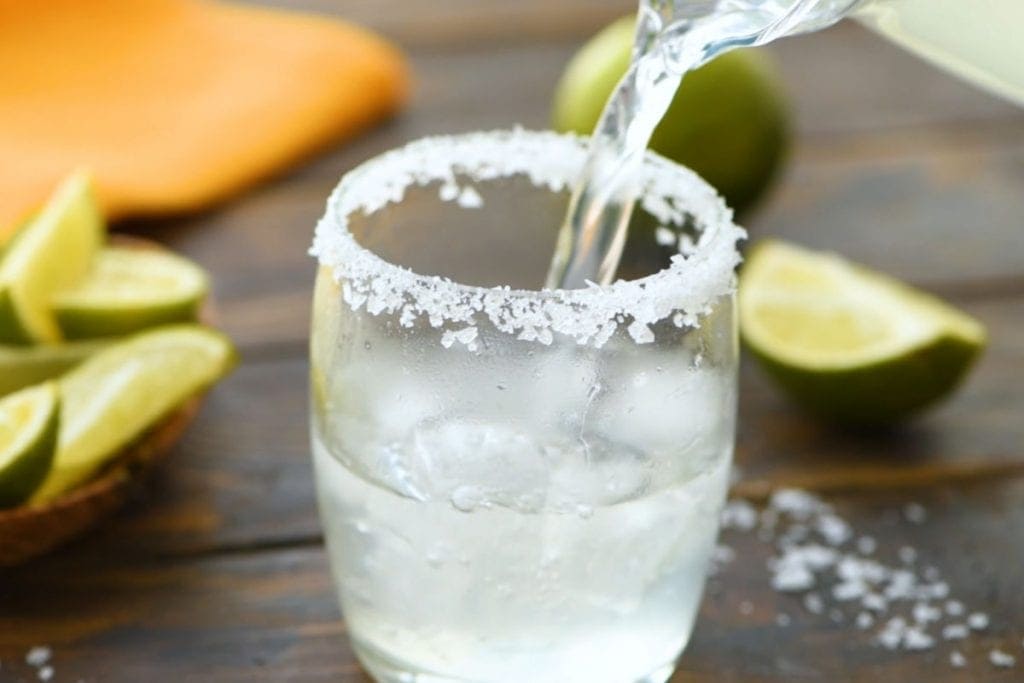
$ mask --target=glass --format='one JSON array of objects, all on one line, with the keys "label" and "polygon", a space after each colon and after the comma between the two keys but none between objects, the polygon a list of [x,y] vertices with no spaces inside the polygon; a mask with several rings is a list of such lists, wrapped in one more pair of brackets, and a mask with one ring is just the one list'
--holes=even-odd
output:
[{"label": "glass", "polygon": [[625,258],[629,280],[571,291],[530,290],[544,279],[571,184],[585,161],[587,143],[579,138],[518,130],[426,139],[370,161],[344,176],[318,227],[313,252],[319,259],[311,339],[312,439],[320,509],[332,571],[353,648],[377,681],[572,682],[664,681],[690,637],[727,487],[735,431],[737,340],[733,290],[738,241],[743,235],[714,191],[691,172],[651,154],[641,168],[639,208]]}]

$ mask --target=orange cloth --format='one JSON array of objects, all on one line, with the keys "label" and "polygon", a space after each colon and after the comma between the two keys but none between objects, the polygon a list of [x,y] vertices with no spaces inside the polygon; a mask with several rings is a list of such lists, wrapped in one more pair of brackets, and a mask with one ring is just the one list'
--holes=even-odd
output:
[{"label": "orange cloth", "polygon": [[203,0],[0,0],[0,241],[18,219],[37,206],[68,172],[78,166],[91,168],[108,217],[193,210],[221,199],[327,144],[345,138],[394,111],[406,99],[408,84],[405,62],[394,48],[370,33],[338,20]]}]

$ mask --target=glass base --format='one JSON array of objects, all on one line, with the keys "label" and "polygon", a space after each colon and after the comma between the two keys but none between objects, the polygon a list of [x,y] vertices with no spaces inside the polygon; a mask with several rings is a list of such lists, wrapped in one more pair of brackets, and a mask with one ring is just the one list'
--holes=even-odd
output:
[{"label": "glass base", "polygon": [[[429,672],[410,670],[408,663],[393,659],[374,648],[365,646],[352,640],[352,647],[358,659],[368,674],[378,683],[487,683],[468,679],[456,678]],[[634,681],[625,681],[621,683],[665,683],[672,675],[675,669],[676,662],[672,661]]]}]

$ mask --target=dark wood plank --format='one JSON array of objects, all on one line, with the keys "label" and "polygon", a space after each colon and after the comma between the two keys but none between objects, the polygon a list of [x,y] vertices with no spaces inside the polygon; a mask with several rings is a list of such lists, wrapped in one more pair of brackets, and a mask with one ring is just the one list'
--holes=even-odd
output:
[{"label": "dark wood plank", "polygon": [[[143,556],[127,541],[97,553],[82,547],[67,555],[41,561],[30,567],[0,574],[0,673],[4,680],[32,680],[21,662],[28,647],[44,644],[53,647],[58,680],[119,681],[365,681],[354,662],[334,602],[324,556],[318,547],[202,558],[178,563]],[[993,486],[834,497],[837,510],[853,522],[858,533],[876,537],[879,558],[894,564],[897,548],[908,543],[918,548],[920,565],[935,564],[949,582],[953,595],[971,609],[988,612],[992,625],[962,648],[971,660],[970,668],[958,672],[948,665],[948,647],[925,653],[888,653],[850,623],[839,624],[804,611],[799,598],[771,592],[766,564],[770,547],[751,534],[730,533],[722,539],[739,554],[711,582],[691,647],[684,658],[677,682],[832,680],[855,681],[1019,681],[1020,669],[999,672],[985,661],[989,648],[998,647],[1022,656],[1024,596],[1019,589],[1024,548],[1018,541],[1024,534],[1024,479]],[[898,522],[898,512],[910,497],[926,506],[930,516],[921,526]],[[777,613],[791,615],[793,623],[785,629],[774,624]],[[751,602],[752,614],[743,614],[742,603]]]}]

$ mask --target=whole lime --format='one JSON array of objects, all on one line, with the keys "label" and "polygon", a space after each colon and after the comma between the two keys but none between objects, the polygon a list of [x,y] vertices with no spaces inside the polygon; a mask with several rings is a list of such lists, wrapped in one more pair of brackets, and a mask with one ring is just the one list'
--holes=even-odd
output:
[{"label": "whole lime", "polygon": [[[752,207],[768,188],[786,156],[790,136],[788,107],[781,81],[769,56],[759,49],[732,50],[686,76],[665,117],[653,135],[650,148],[694,170],[718,190],[734,210],[741,212]],[[553,112],[553,125],[556,130],[588,134],[592,131],[609,96],[629,66],[634,30],[634,17],[626,17],[608,26],[592,38],[571,60],[556,90]]]}]

